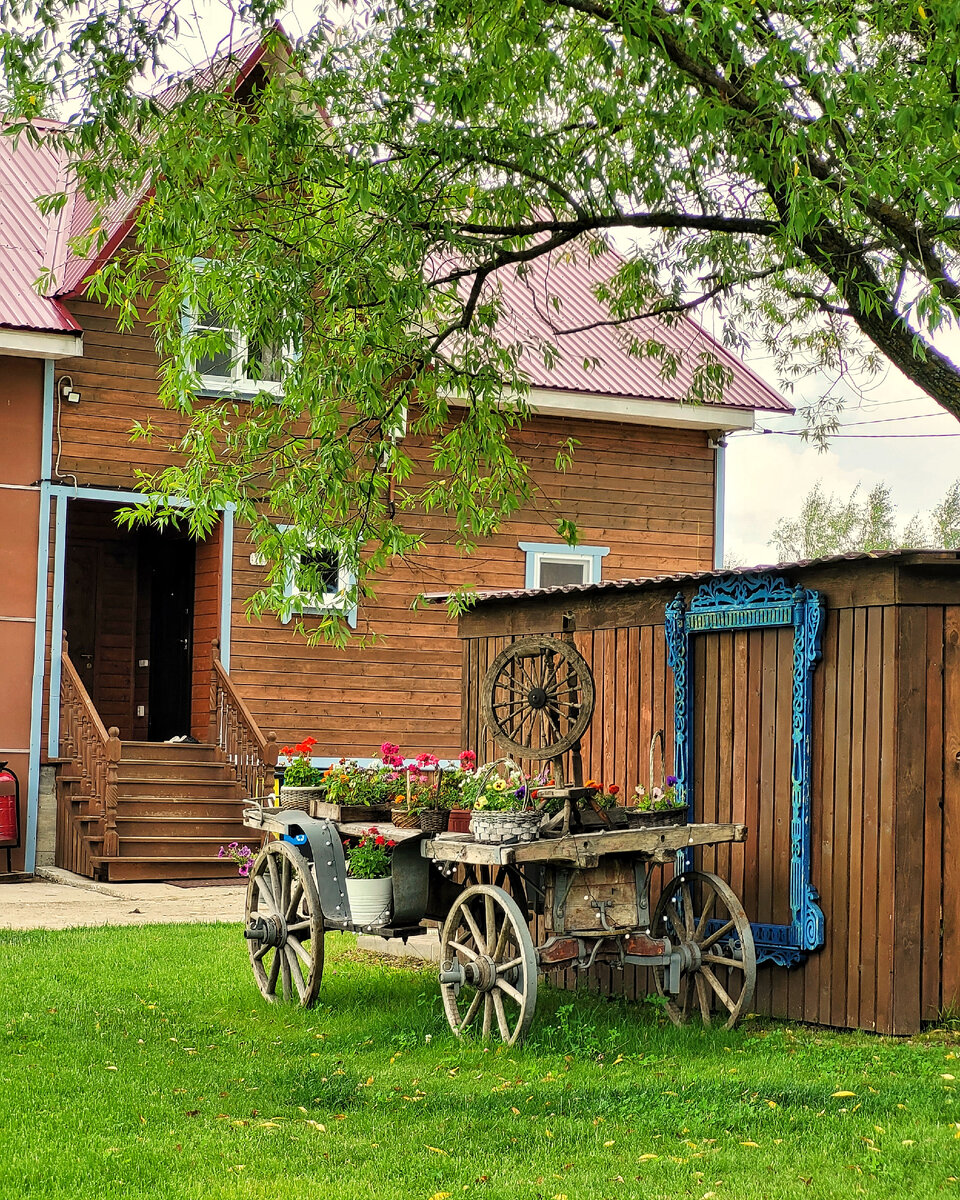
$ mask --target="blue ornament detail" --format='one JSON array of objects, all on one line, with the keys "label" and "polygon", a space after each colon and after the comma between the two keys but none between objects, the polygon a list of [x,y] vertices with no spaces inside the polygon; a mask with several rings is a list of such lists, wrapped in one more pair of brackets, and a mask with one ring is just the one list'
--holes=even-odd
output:
[{"label": "blue ornament detail", "polygon": [[[759,963],[766,962],[788,967],[804,961],[808,952],[821,948],[824,941],[824,916],[818,904],[819,896],[811,881],[811,775],[812,673],[820,658],[823,603],[819,592],[792,585],[785,577],[769,573],[751,573],[718,577],[701,586],[687,606],[681,593],[666,606],[665,623],[668,662],[675,677],[675,767],[678,795],[686,804],[692,792],[693,691],[689,669],[689,638],[699,632],[794,626],[792,697],[791,807],[791,857],[789,877],[791,921],[789,925],[752,924]],[[677,853],[677,866],[680,871],[693,869],[693,851],[688,849]]]}]

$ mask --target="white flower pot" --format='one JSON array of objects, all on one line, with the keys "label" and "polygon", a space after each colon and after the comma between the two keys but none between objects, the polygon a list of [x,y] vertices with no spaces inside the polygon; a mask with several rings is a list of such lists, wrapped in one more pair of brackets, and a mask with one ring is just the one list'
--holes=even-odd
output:
[{"label": "white flower pot", "polygon": [[392,878],[358,879],[347,876],[346,883],[352,923],[365,926],[382,926],[389,921],[392,902]]}]

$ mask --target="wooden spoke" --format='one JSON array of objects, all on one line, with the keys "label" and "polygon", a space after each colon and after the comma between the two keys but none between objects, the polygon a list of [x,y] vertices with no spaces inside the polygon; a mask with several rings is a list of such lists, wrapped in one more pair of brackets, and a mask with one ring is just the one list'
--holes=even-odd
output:
[{"label": "wooden spoke", "polygon": [[[715,1002],[719,1002],[719,1017],[724,1019],[724,1028],[733,1028],[749,1008],[756,982],[756,953],[750,924],[737,897],[725,882],[712,874],[690,871],[676,877],[663,889],[653,918],[651,930],[654,937],[666,937],[679,946],[685,966],[681,972],[679,991],[673,995],[669,990],[669,966],[652,967],[658,992],[665,998],[668,1015],[678,1024],[687,1023],[694,1008],[694,994],[701,1019],[706,1026],[711,1023]],[[718,969],[734,972],[725,977],[726,987],[717,973]],[[727,957],[723,948],[737,947]],[[679,897],[683,915],[676,906]]]},{"label": "wooden spoke", "polygon": [[735,1002],[729,995],[709,966],[702,964],[697,978],[703,978],[710,986],[729,1012],[733,1012],[736,1006]]},{"label": "wooden spoke", "polygon": [[[443,971],[452,973],[456,965],[462,980],[456,983],[441,982],[441,995],[450,1027],[458,1035],[462,1035],[473,1025],[479,1023],[481,1037],[487,1039],[495,1033],[505,1044],[512,1045],[528,1032],[536,1005],[537,983],[536,955],[525,917],[516,901],[503,888],[484,883],[463,890],[451,907],[441,932],[440,956]],[[475,950],[468,944],[472,940]]]},{"label": "wooden spoke", "polygon": [[468,905],[464,905],[463,912],[463,916],[474,940],[474,944],[481,953],[485,951],[485,944],[482,935],[474,917]]},{"label": "wooden spoke", "polygon": [[265,846],[252,867],[246,897],[246,926],[249,933],[264,935],[248,938],[249,954],[255,980],[263,996],[270,1002],[295,1000],[307,1008],[316,1002],[323,970],[323,918],[315,882],[309,864],[295,847],[284,841],[272,841]]},{"label": "wooden spoke", "polygon": [[719,939],[725,936],[737,926],[735,920],[730,919],[700,943],[701,951],[713,946]]}]

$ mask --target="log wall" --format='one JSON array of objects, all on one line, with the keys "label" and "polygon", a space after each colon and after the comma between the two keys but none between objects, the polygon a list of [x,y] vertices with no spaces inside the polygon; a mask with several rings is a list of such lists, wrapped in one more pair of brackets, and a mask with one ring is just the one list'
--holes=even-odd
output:
[{"label": "log wall", "polygon": [[[812,870],[825,918],[826,944],[798,968],[760,967],[754,1008],[757,1012],[833,1026],[906,1034],[960,1006],[960,561],[941,579],[890,562],[847,563],[845,567],[790,571],[791,580],[822,591],[826,600],[822,660],[814,672]],[[694,698],[693,820],[744,822],[751,832],[747,843],[702,851],[699,864],[732,882],[753,921],[787,923],[789,914],[792,629],[697,634],[691,639]],[[593,669],[599,695],[591,729],[583,744],[587,774],[631,791],[637,782],[649,785],[648,749],[654,729],[666,729],[668,773],[673,762],[673,679],[666,663],[662,610],[678,589],[650,586],[623,593],[564,595],[552,601],[490,603],[463,617],[464,742],[488,760],[496,754],[479,717],[479,686],[487,664],[512,637],[526,633],[557,633],[564,610],[575,613],[578,645]],[[587,983],[596,990],[646,994],[647,982],[639,972],[596,969]]]}]

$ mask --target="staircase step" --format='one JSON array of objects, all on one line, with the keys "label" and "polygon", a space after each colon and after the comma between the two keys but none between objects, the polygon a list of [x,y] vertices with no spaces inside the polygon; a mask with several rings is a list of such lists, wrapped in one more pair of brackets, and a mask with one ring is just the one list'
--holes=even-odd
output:
[{"label": "staircase step", "polygon": [[117,809],[118,818],[148,817],[193,819],[206,817],[241,822],[246,802],[234,797],[222,798],[199,796],[175,797],[146,795],[133,797],[120,796]]},{"label": "staircase step", "polygon": [[110,882],[155,881],[194,879],[208,879],[215,880],[239,878],[236,863],[215,857],[136,857],[105,859],[100,856],[92,855],[93,865],[105,864],[107,877]]},{"label": "staircase step", "polygon": [[240,799],[239,786],[235,781],[227,779],[207,780],[159,778],[129,777],[120,782],[120,793],[123,798],[163,797],[173,799]]},{"label": "staircase step", "polygon": [[162,815],[147,816],[118,814],[117,827],[121,840],[121,847],[130,839],[151,838],[175,839],[188,838],[217,838],[222,843],[237,840],[244,841],[249,838],[258,839],[257,831],[247,830],[242,824],[239,813],[233,813],[226,817],[204,815],[200,816]]},{"label": "staircase step", "polygon": [[[223,838],[219,836],[210,837],[180,836],[175,833],[166,832],[155,836],[145,836],[123,837],[120,843],[120,858],[159,858],[178,860],[217,858],[219,849],[224,843]],[[239,840],[239,837],[232,836],[227,840]],[[244,838],[249,831],[243,830]],[[254,842],[257,837],[253,834]]]},{"label": "staircase step", "polygon": [[183,760],[222,761],[222,756],[218,746],[208,743],[171,743],[128,741],[122,741],[122,753],[124,759],[174,762]]},{"label": "staircase step", "polygon": [[218,761],[188,760],[160,761],[122,758],[118,764],[118,780],[122,783],[128,779],[141,779],[152,778],[164,780],[229,781],[233,782],[236,777],[231,765]]}]

